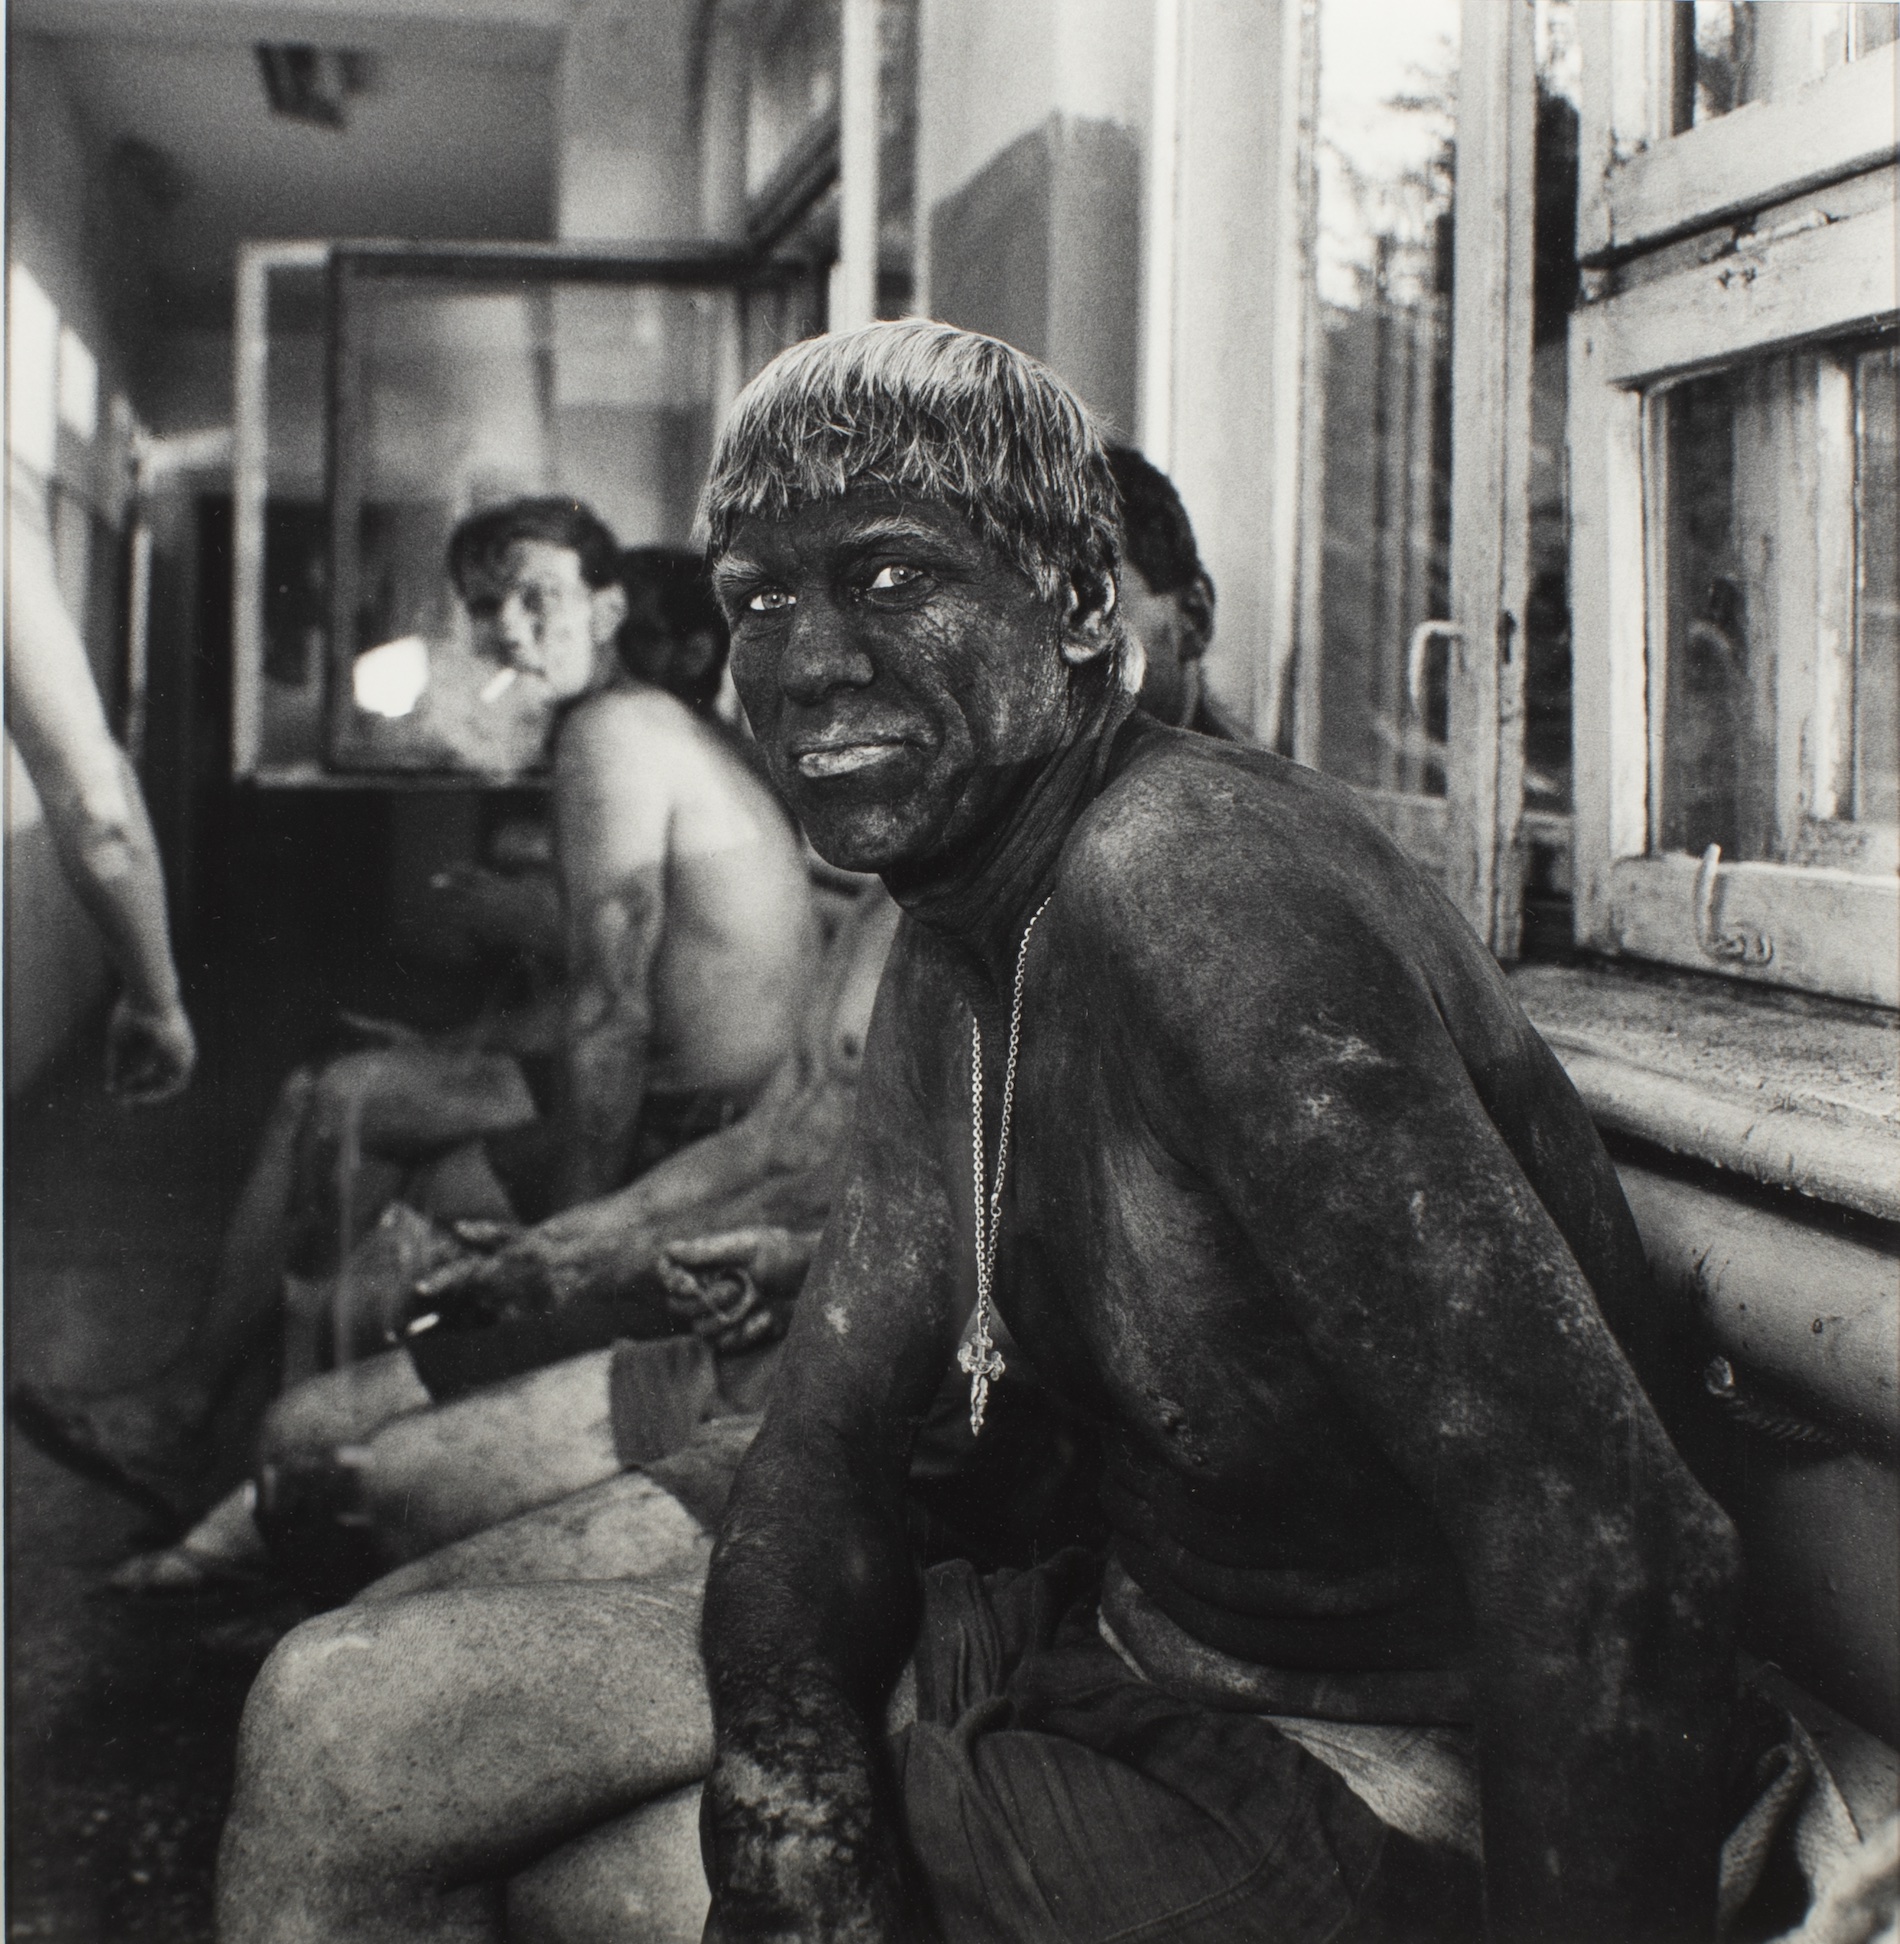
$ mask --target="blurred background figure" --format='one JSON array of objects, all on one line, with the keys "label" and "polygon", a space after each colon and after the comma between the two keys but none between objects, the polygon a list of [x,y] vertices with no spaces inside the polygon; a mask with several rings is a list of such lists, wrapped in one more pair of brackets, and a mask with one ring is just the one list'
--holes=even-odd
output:
[{"label": "blurred background figure", "polygon": [[1124,623],[1142,648],[1145,666],[1139,694],[1143,710],[1161,722],[1230,740],[1246,740],[1244,729],[1225,714],[1207,693],[1203,666],[1214,635],[1215,589],[1201,558],[1193,528],[1173,481],[1134,447],[1110,443],[1107,453],[1121,503],[1124,569],[1119,595]]},{"label": "blurred background figure", "polygon": [[11,556],[6,595],[6,724],[39,796],[64,874],[96,926],[122,985],[107,1026],[106,1083],[127,1104],[151,1105],[173,1098],[188,1085],[196,1060],[196,1042],[182,1003],[168,932],[165,884],[146,805],[129,759],[111,735],[82,641],[60,598],[48,535],[18,511],[10,521]]},{"label": "blurred background figure", "polygon": [[[25,1381],[8,1393],[11,1420],[46,1454],[137,1502],[174,1530],[202,1508],[221,1451],[211,1429],[240,1378],[263,1367],[300,1377],[327,1355],[342,1363],[394,1342],[409,1284],[461,1246],[447,1239],[457,1222],[500,1233],[606,1196],[678,1149],[737,1120],[766,1090],[795,1042],[820,957],[803,852],[789,819],[722,730],[690,705],[720,686],[727,636],[711,601],[675,650],[665,616],[691,602],[688,563],[677,558],[639,579],[634,651],[663,671],[686,670],[688,700],[633,673],[623,658],[621,552],[611,532],[577,500],[515,500],[470,517],[451,536],[448,568],[486,665],[552,702],[552,838],[516,830],[495,865],[444,873],[435,889],[466,930],[553,964],[556,983],[534,1002],[431,1036],[400,1022],[346,1015],[342,1024],[371,1045],[298,1067],[284,1083],[228,1229],[211,1290],[175,1355],[147,1380],[104,1393]],[[587,1346],[531,1329],[524,1368]],[[395,1402],[417,1409],[430,1393],[409,1376]],[[248,1444],[249,1424],[226,1427]]]}]

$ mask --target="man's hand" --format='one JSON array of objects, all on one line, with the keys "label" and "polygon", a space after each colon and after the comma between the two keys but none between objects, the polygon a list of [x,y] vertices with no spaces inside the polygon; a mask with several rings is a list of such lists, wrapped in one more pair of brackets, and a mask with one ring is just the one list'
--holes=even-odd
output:
[{"label": "man's hand", "polygon": [[141,1006],[128,994],[117,999],[108,1026],[106,1056],[106,1084],[109,1092],[127,1105],[152,1106],[177,1097],[189,1082],[196,1063],[197,1051],[193,1031],[181,1004],[175,1000],[168,1006],[153,1010]]},{"label": "man's hand", "polygon": [[787,1327],[791,1304],[802,1285],[821,1232],[762,1226],[677,1240],[666,1245],[654,1267],[667,1292],[669,1312],[722,1353],[732,1353],[776,1340]]},{"label": "man's hand", "polygon": [[654,1271],[655,1246],[648,1233],[628,1218],[612,1197],[568,1210],[526,1230],[489,1222],[459,1222],[454,1231],[476,1252],[431,1274],[416,1284],[415,1309],[435,1312],[446,1321],[549,1313],[582,1296],[625,1296]]},{"label": "man's hand", "polygon": [[415,1287],[413,1309],[419,1314],[432,1312],[450,1324],[511,1315],[543,1314],[557,1307],[571,1280],[537,1228],[524,1229],[486,1221],[454,1223],[455,1234],[472,1252],[420,1279]]},{"label": "man's hand", "polygon": [[895,1842],[893,1814],[873,1812],[875,1766],[854,1712],[820,1691],[806,1690],[772,1719],[756,1721],[731,1739],[759,1743],[764,1762],[739,1753],[722,1754],[702,1794],[702,1847],[715,1891],[704,1937],[712,1944],[919,1944],[937,1934],[918,1898],[907,1894],[905,1865]]}]

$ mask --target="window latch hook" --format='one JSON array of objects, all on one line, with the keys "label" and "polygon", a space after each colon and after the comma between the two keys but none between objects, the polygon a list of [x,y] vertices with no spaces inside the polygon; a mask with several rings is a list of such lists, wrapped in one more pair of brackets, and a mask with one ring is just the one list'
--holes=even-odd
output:
[{"label": "window latch hook", "polygon": [[1773,938],[1752,927],[1738,926],[1725,929],[1718,926],[1715,909],[1722,846],[1712,843],[1704,850],[1697,871],[1692,896],[1693,924],[1697,943],[1706,957],[1747,966],[1764,966],[1772,960]]}]

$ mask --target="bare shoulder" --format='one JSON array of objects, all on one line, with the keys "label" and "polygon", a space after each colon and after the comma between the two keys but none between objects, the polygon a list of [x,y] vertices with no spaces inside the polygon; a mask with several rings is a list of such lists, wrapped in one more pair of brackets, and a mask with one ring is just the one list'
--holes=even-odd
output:
[{"label": "bare shoulder", "polygon": [[1110,1004],[1147,1021],[1154,1037],[1182,1051],[1204,1041],[1223,1062],[1241,1045],[1259,1050],[1324,1031],[1380,1044],[1402,1062],[1454,1044],[1467,1062],[1542,1070],[1532,1051],[1535,1037],[1493,958],[1438,885],[1407,856],[1343,784],[1266,751],[1168,730],[1145,736],[1079,825],[1064,858],[1059,920],[1081,962],[1113,982]]},{"label": "bare shoulder", "polygon": [[674,697],[657,688],[643,685],[611,688],[585,698],[568,709],[559,732],[557,762],[564,767],[625,760],[631,753],[652,757],[691,743],[696,725],[690,712]]},{"label": "bare shoulder", "polygon": [[1082,921],[1107,925],[1138,950],[1144,941],[1177,946],[1185,926],[1212,947],[1229,938],[1271,957],[1303,940],[1434,940],[1457,915],[1341,784],[1263,749],[1158,729],[1144,736],[1081,821],[1065,856],[1063,880]]},{"label": "bare shoulder", "polygon": [[589,795],[662,795],[681,805],[744,807],[757,816],[776,802],[722,729],[695,714],[675,697],[653,686],[636,685],[609,689],[574,705],[563,722],[556,753],[556,775],[561,781]]}]

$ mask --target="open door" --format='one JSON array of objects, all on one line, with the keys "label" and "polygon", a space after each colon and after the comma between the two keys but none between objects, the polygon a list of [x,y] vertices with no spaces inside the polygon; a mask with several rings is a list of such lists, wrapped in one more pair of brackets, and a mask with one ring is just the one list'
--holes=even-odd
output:
[{"label": "open door", "polygon": [[1295,756],[1349,782],[1402,845],[1432,871],[1493,951],[1512,957],[1519,937],[1531,414],[1533,166],[1537,103],[1533,0],[1411,0],[1368,7],[1365,0],[1318,0],[1307,50],[1306,282],[1297,653],[1291,743]]}]

